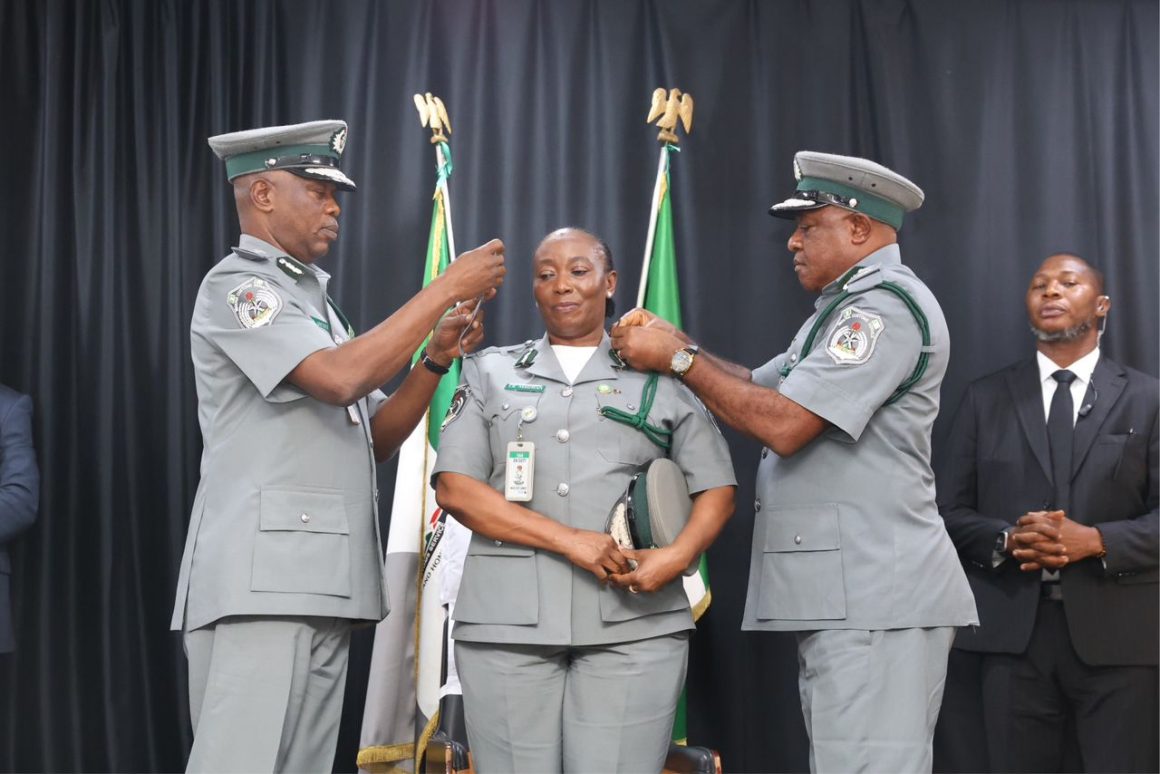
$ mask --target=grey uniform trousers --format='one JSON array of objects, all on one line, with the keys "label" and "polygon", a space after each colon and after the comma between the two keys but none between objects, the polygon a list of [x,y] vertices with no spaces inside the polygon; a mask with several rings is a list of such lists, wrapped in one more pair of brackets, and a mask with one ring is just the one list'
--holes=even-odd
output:
[{"label": "grey uniform trousers", "polygon": [[476,773],[509,772],[612,774],[616,772],[660,772],[666,759],[677,702],[684,684],[688,654],[688,631],[670,635],[623,643],[577,647],[456,642],[456,660],[463,690],[465,718]]},{"label": "grey uniform trousers", "polygon": [[240,616],[221,619],[212,625],[185,633],[184,640],[189,666],[190,712],[195,737],[186,771],[190,772],[328,772],[332,769],[343,700],[349,651],[350,620],[336,618]]},{"label": "grey uniform trousers", "polygon": [[799,661],[799,687],[806,728],[810,739],[810,772],[930,772],[932,768],[932,740],[944,689],[948,656],[956,629],[951,627],[886,630],[829,630],[798,633]]}]

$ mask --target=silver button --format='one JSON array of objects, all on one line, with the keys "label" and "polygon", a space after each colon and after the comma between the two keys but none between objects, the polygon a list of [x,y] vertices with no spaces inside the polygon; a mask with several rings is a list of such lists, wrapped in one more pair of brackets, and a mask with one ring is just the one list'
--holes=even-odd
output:
[{"label": "silver button", "polygon": [[569,441],[570,435],[569,431],[566,429],[559,429],[556,433],[556,439],[561,443],[565,443]]},{"label": "silver button", "polygon": [[761,507],[761,503],[760,499],[755,499],[754,504],[754,510],[756,511],[760,511]]},{"label": "silver button", "polygon": [[795,535],[794,539],[794,543],[800,545],[802,542],[802,537],[799,535]]},{"label": "silver button", "polygon": [[301,522],[305,523],[309,523],[310,521],[310,516],[306,513],[302,513],[301,512],[300,517]]},{"label": "silver button", "polygon": [[495,540],[494,541],[494,545],[498,547],[503,545],[503,541],[498,539],[497,539]]},{"label": "silver button", "polygon": [[561,394],[564,397],[571,397],[573,394],[573,387],[566,387],[562,389]]},{"label": "silver button", "polygon": [[567,495],[569,491],[569,484],[562,482],[557,485],[556,491],[557,494],[562,497]]},{"label": "silver button", "polygon": [[633,404],[630,403],[626,405],[627,410],[631,411],[635,411],[637,407]]},{"label": "silver button", "polygon": [[501,407],[502,410],[506,410],[510,408],[510,403],[506,402],[504,402]]},{"label": "silver button", "polygon": [[795,363],[798,358],[798,354],[794,353],[790,355],[790,361]]}]

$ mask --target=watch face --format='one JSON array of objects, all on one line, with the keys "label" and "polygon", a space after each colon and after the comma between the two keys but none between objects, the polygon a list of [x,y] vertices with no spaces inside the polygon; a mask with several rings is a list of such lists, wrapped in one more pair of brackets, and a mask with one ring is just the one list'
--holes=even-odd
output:
[{"label": "watch face", "polygon": [[683,349],[677,351],[673,356],[671,362],[671,370],[678,375],[683,375],[691,367],[693,360],[693,355]]}]

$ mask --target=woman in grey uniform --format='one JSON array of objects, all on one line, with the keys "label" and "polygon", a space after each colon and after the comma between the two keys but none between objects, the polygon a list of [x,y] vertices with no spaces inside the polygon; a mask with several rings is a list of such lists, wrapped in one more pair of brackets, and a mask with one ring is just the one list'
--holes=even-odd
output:
[{"label": "woman in grey uniform", "polygon": [[[548,333],[541,339],[516,346],[488,349],[464,360],[463,379],[444,424],[434,476],[438,503],[474,531],[454,612],[457,667],[463,688],[468,737],[477,772],[660,772],[665,760],[677,701],[684,683],[692,618],[681,580],[683,570],[712,543],[733,510],[735,480],[728,448],[711,417],[678,378],[633,372],[613,353],[604,325],[617,281],[609,250],[598,237],[576,228],[549,233],[535,253],[533,292]],[[604,529],[611,509],[639,465],[666,455],[680,466],[695,500],[690,521],[670,546],[647,550],[620,549]]]}]

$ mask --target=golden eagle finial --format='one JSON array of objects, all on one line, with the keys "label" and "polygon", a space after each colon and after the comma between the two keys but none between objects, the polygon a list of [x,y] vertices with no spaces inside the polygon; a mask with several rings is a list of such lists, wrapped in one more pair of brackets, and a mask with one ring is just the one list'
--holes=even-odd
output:
[{"label": "golden eagle finial", "polygon": [[691,94],[683,93],[678,88],[672,88],[668,92],[663,88],[657,88],[653,93],[651,107],[645,123],[654,123],[662,129],[658,136],[658,141],[665,143],[680,144],[675,130],[679,119],[687,134],[691,132],[694,108],[694,102]]},{"label": "golden eagle finial", "polygon": [[433,144],[449,142],[444,130],[449,135],[452,131],[446,108],[441,99],[428,92],[422,95],[416,93],[413,98],[423,127],[430,126],[433,133],[430,142]]}]

